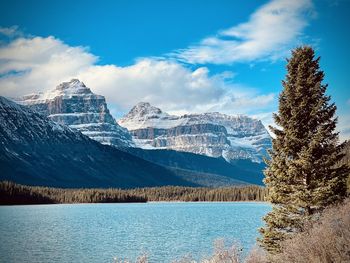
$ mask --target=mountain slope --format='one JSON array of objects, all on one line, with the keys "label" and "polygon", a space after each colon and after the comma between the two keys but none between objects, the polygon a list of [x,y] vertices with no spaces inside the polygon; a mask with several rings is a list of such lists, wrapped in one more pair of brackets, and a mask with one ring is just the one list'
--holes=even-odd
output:
[{"label": "mountain slope", "polygon": [[216,186],[254,184],[263,185],[262,181],[264,177],[262,170],[266,167],[264,163],[253,162],[250,160],[236,160],[229,162],[222,158],[215,158],[197,154],[172,150],[148,150],[137,148],[128,148],[127,151],[132,154],[148,161],[171,168],[176,173],[181,177],[204,186]]},{"label": "mountain slope", "polygon": [[52,120],[60,124],[66,125],[79,131],[93,139],[101,143],[115,146],[119,148],[129,147],[134,146],[131,137],[127,130],[118,125],[112,116],[109,111],[104,97],[93,93],[84,83],[76,79],[73,79],[69,82],[63,82],[54,89],[45,93],[40,93],[28,95],[21,98],[16,99],[17,103],[24,105],[48,117]]},{"label": "mountain slope", "polygon": [[128,129],[132,135],[136,146],[146,149],[169,149],[205,155],[213,157],[221,157],[228,161],[240,159],[247,159],[257,162],[261,162],[266,153],[267,149],[271,148],[271,138],[261,121],[245,116],[232,116],[214,112],[215,113],[192,114],[180,116],[170,115],[153,106],[148,103],[141,102],[131,109],[130,112],[118,121],[119,125]]},{"label": "mountain slope", "polygon": [[26,108],[4,98],[0,96],[0,165],[1,169],[0,180],[9,180],[28,185],[39,185],[61,187],[116,187],[125,188],[151,186],[174,185],[195,185],[180,178],[167,169],[106,145],[102,145],[79,132],[58,124],[40,114]]}]

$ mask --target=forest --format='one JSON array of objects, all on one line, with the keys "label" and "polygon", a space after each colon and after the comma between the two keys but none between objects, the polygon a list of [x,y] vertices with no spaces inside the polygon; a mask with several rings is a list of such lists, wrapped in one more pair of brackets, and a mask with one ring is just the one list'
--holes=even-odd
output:
[{"label": "forest", "polygon": [[179,201],[190,202],[205,201],[209,202],[222,201],[264,201],[266,193],[265,188],[258,186],[231,187],[215,188],[199,187],[201,188],[171,186],[147,188],[138,188],[125,190],[112,188],[106,189],[68,189],[47,187],[31,186],[22,185],[7,181],[2,181],[0,184],[0,205],[30,204],[48,204],[71,203],[119,203],[136,202],[159,201]]}]

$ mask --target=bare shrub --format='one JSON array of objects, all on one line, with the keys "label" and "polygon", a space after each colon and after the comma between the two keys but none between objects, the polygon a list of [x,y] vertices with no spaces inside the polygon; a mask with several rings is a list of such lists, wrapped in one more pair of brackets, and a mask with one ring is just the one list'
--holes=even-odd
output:
[{"label": "bare shrub", "polygon": [[214,248],[213,255],[212,255],[208,258],[203,259],[199,261],[194,260],[191,255],[188,255],[178,260],[172,261],[172,263],[240,263],[241,253],[242,250],[237,242],[232,245],[233,246],[226,247],[224,239],[218,239],[214,241]]},{"label": "bare shrub", "polygon": [[238,243],[234,243],[232,246],[226,247],[225,244],[224,239],[219,239],[214,242],[214,253],[209,259],[205,259],[200,262],[205,263],[238,263],[240,262],[242,249]]},{"label": "bare shrub", "polygon": [[[135,263],[148,263],[148,255],[146,253],[142,253],[136,260]],[[134,262],[127,259],[118,259],[118,257],[114,257],[113,259],[113,263],[131,263]]]},{"label": "bare shrub", "polygon": [[[187,255],[177,260],[170,261],[173,263],[239,263],[244,262],[241,260],[242,256],[242,249],[240,245],[236,242],[230,246],[225,246],[224,239],[219,239],[214,241],[214,250],[213,254],[208,258],[203,259],[198,261],[194,260],[191,255]],[[147,254],[144,253],[136,259],[135,263],[149,263]],[[132,261],[125,259],[120,259],[116,257],[114,259],[114,263],[132,263]],[[249,261],[249,263],[257,263],[253,261]]]},{"label": "bare shrub", "polygon": [[246,258],[244,262],[247,263],[268,263],[267,256],[266,258],[266,253],[261,247],[255,246],[250,252]]},{"label": "bare shrub", "polygon": [[350,262],[350,200],[346,200],[342,205],[340,205],[326,209],[317,222],[306,227],[304,232],[298,234],[290,240],[287,240],[282,243],[282,253],[272,257],[270,261],[277,262],[289,262],[298,263],[307,262],[311,263],[342,262]]}]

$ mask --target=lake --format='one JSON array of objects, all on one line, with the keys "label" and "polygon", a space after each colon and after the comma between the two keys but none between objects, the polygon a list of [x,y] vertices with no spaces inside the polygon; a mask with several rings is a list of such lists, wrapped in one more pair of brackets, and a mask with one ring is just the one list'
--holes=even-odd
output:
[{"label": "lake", "polygon": [[147,253],[151,262],[169,262],[182,256],[190,254],[196,259],[211,254],[213,249],[213,241],[219,238],[224,238],[228,241],[239,241],[243,248],[244,252],[249,250],[256,242],[259,227],[263,225],[262,218],[272,207],[267,203],[249,202],[221,203],[182,203],[146,203],[124,204],[72,204],[17,206],[6,206],[0,207],[0,262],[94,262],[113,262],[113,257],[134,259],[143,252]]}]

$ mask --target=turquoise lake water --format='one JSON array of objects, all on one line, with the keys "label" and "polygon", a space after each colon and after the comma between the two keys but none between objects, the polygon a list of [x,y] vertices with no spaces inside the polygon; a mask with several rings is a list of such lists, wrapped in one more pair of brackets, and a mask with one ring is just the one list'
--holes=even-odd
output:
[{"label": "turquoise lake water", "polygon": [[213,241],[219,238],[224,238],[228,241],[239,241],[243,248],[244,252],[249,250],[256,242],[259,227],[263,225],[262,218],[272,207],[266,203],[253,203],[237,202],[235,203],[150,203],[128,204],[82,204],[58,205],[6,206],[0,207],[0,262],[82,262],[86,263],[95,262],[113,262],[114,257],[134,260],[139,255],[143,252],[147,253],[151,262],[170,262],[190,253],[195,260],[211,254],[213,247]]}]

